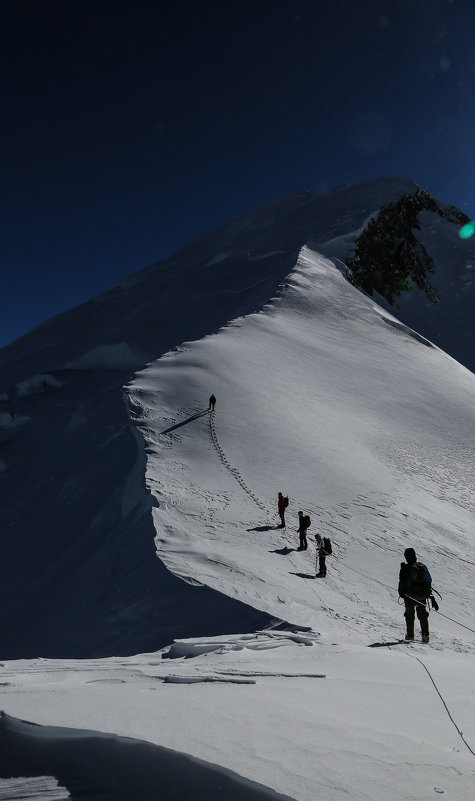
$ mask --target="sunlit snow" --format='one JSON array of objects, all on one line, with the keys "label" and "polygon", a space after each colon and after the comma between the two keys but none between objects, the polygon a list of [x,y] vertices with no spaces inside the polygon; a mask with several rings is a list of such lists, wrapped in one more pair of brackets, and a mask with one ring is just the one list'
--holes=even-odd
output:
[{"label": "sunlit snow", "polygon": [[[167,264],[147,270],[65,316],[52,321],[1,354],[5,377],[0,418],[3,588],[1,618],[0,799],[159,799],[297,799],[301,801],[421,801],[472,798],[475,777],[474,472],[474,374],[435,344],[425,325],[421,329],[351,286],[339,268],[352,237],[374,209],[406,190],[409,182],[389,180],[325,192],[314,208],[310,193],[300,193],[251,213],[191,245]],[[428,566],[442,601],[430,617],[431,641],[408,643],[397,591],[398,568],[409,545]],[[447,226],[436,235],[423,228],[421,235],[441,243],[440,279],[448,293],[449,242],[459,234]],[[326,579],[316,579],[315,533],[331,537],[333,548]],[[436,313],[460,352],[469,345],[452,315],[454,297]],[[311,515],[308,551],[298,551],[297,510]],[[289,496],[285,529],[278,529],[277,491]],[[85,322],[89,312],[94,318],[95,342]],[[150,292],[161,280],[174,291]],[[208,412],[209,394],[217,396],[216,412]],[[427,320],[420,298],[416,318]]]}]

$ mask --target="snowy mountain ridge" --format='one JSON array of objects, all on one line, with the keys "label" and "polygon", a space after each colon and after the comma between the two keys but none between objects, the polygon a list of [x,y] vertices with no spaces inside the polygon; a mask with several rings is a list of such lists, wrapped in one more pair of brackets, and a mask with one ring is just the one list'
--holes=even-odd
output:
[{"label": "snowy mountain ridge", "polygon": [[[245,581],[258,579],[244,554],[244,564],[237,562],[234,542],[249,532],[254,550],[262,544],[258,532],[274,529],[276,484],[282,484],[292,500],[293,516],[303,506],[310,512],[316,529],[336,530],[342,555],[356,535],[364,552],[369,528],[388,552],[387,583],[391,582],[394,546],[398,541],[401,555],[408,537],[407,517],[420,529],[418,508],[429,503],[430,481],[439,482],[431,451],[447,464],[451,454],[458,456],[451,466],[451,490],[444,489],[444,502],[454,506],[453,525],[440,536],[434,521],[424,539],[427,548],[442,547],[448,535],[454,543],[459,529],[469,533],[473,508],[470,498],[473,476],[465,422],[472,417],[473,375],[422,338],[391,319],[370,300],[352,290],[329,261],[304,248],[282,294],[260,312],[150,365],[131,382],[128,393],[147,447],[147,483],[157,503],[153,510],[159,555],[174,574],[195,579],[246,601]],[[266,590],[277,594],[273,603],[261,595],[259,609],[301,625],[319,628],[310,599],[297,609],[291,599],[292,614],[286,611],[282,582],[275,583],[275,571],[296,559],[291,555],[277,564],[270,550]],[[189,407],[182,424],[171,425],[170,409],[183,408],[185,399],[205,397],[210,375],[221,384],[216,416],[203,415],[198,404]],[[442,362],[458,388],[437,387],[437,376]],[[207,548],[195,547],[193,533],[198,521],[198,542],[206,530]],[[470,558],[470,545],[465,539],[460,557]],[[386,512],[377,511],[370,499],[378,497]],[[296,545],[285,531],[282,546]],[[222,466],[218,477],[213,469],[217,458]],[[297,592],[292,579],[289,599]],[[286,372],[279,376],[279,357]],[[268,536],[263,537],[264,550],[269,548]],[[234,571],[241,577],[239,583],[233,582]],[[351,528],[347,530],[345,519],[352,519]],[[338,352],[338,369],[332,357]],[[312,574],[313,562],[304,572]]]},{"label": "snowy mountain ridge", "polygon": [[[38,794],[106,799],[165,797],[222,798],[223,769],[230,772],[227,797],[376,801],[383,790],[388,801],[428,801],[436,794],[469,799],[475,773],[473,592],[474,375],[437,345],[346,281],[340,266],[371,213],[415,185],[391,179],[335,190],[317,198],[301,192],[232,221],[219,236],[206,235],[184,251],[35,331],[2,352],[4,375],[16,378],[5,389],[1,422],[0,493],[3,516],[2,646],[0,672],[4,714],[0,719],[0,777],[45,777]],[[442,598],[440,612],[430,615],[431,645],[400,643],[405,627],[396,589],[399,565],[409,544],[428,565]],[[457,230],[429,218],[420,235],[440,244],[439,274],[448,281]],[[316,579],[314,536],[319,531],[334,542],[326,579]],[[309,550],[297,552],[297,510],[310,513]],[[286,529],[277,529],[276,498],[279,489],[290,497]],[[442,315],[457,347],[467,336]],[[209,393],[217,395],[216,412],[208,412]]]},{"label": "snowy mountain ridge", "polygon": [[[301,247],[309,243],[324,255],[344,261],[353,251],[358,235],[382,207],[418,190],[415,182],[400,178],[389,178],[338,187],[319,195],[306,191],[298,191],[258,207],[195,240],[186,247],[155,265],[135,273],[91,300],[44,323],[0,351],[3,387],[11,386],[35,373],[58,370],[68,366],[120,369],[126,374],[185,341],[196,339],[213,332],[233,318],[259,309],[276,290],[293,268]],[[446,318],[453,319],[454,303],[465,327],[473,324],[465,309],[473,306],[475,254],[471,240],[460,240],[459,225],[423,211],[421,238],[429,253],[436,251],[437,274],[434,281],[444,303],[433,306],[416,291],[401,299],[399,316],[460,361],[473,369],[473,348],[461,349],[460,343],[449,333]],[[206,318],[200,313],[199,298],[204,290],[208,308]],[[437,201],[439,207],[444,211],[448,205]]]},{"label": "snowy mountain ridge", "polygon": [[[318,197],[301,191],[249,212],[190,245],[174,257],[137,274],[82,306],[39,327],[0,353],[3,380],[16,375],[16,383],[8,384],[3,394],[2,469],[0,489],[5,520],[4,557],[9,579],[2,585],[1,617],[13,654],[36,653],[79,655],[95,652],[97,642],[113,653],[150,649],[168,641],[168,628],[163,626],[164,581],[160,562],[154,558],[153,496],[143,485],[147,456],[135,426],[130,424],[129,404],[121,390],[133,371],[145,366],[147,352],[162,358],[157,364],[171,363],[163,355],[182,351],[186,342],[203,341],[226,325],[234,332],[242,319],[271,301],[272,313],[279,314],[301,253],[330,253],[323,279],[298,272],[306,290],[299,298],[299,319],[304,308],[311,308],[315,327],[324,302],[330,309],[332,302],[326,287],[348,298],[348,307],[338,304],[336,325],[347,319],[354,297],[361,301],[355,313],[367,319],[369,306],[342,280],[337,282],[331,267],[350,250],[355,236],[374,209],[414,190],[415,184],[398,178],[335,189]],[[439,244],[452,242],[450,224],[438,217],[435,224]],[[415,338],[419,337],[385,311],[378,311],[380,321]],[[470,343],[465,331],[454,328],[450,307],[445,329],[456,333],[457,348]],[[132,630],[127,623],[138,598],[143,611]],[[13,591],[20,577],[29,589],[21,598]],[[322,243],[302,250],[302,240],[311,236]],[[92,591],[86,599],[81,594],[86,572]],[[292,363],[302,348],[297,339],[294,352],[285,352]],[[438,267],[440,275],[447,275],[448,254]],[[27,613],[32,605],[38,610],[39,623]],[[351,333],[351,348],[360,336],[360,327]],[[28,487],[26,504],[17,487]],[[187,620],[181,620],[182,633],[190,633]],[[97,621],[94,630],[84,625],[89,619]],[[422,314],[429,303],[425,301],[417,307]],[[150,405],[154,408],[157,396],[154,388]],[[130,540],[136,537],[136,547],[130,551]],[[62,604],[52,601],[57,591]],[[320,336],[317,326],[311,338]],[[275,439],[277,427],[268,436]],[[305,384],[306,374],[297,379]]]}]

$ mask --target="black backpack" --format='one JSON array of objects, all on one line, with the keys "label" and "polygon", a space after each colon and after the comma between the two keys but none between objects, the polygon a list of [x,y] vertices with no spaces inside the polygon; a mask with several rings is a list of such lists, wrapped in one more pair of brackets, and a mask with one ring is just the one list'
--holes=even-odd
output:
[{"label": "black backpack", "polygon": [[327,555],[331,555],[332,553],[332,546],[331,541],[329,537],[323,537],[323,543],[324,549]]},{"label": "black backpack", "polygon": [[303,517],[303,523],[306,530],[311,524],[311,520],[309,515],[307,515]]},{"label": "black backpack", "polygon": [[413,596],[417,599],[419,598],[428,599],[431,595],[432,591],[430,574],[426,566],[423,563],[417,562],[411,564],[401,563],[401,573],[399,591],[401,595],[406,595]]},{"label": "black backpack", "polygon": [[287,508],[289,504],[289,499],[286,495],[284,498],[284,508]]}]

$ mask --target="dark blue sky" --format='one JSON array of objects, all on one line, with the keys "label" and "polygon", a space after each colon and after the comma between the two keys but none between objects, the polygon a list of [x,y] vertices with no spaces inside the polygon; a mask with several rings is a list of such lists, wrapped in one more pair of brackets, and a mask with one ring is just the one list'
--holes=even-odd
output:
[{"label": "dark blue sky", "polygon": [[474,218],[475,149],[475,3],[471,0],[299,0],[227,3],[217,2],[135,2],[4,0],[0,6],[1,188],[0,245],[1,275],[0,347],[51,316],[82,302],[125,276],[166,256],[195,237],[255,205],[296,189],[323,191],[335,185],[389,175],[405,175]]}]

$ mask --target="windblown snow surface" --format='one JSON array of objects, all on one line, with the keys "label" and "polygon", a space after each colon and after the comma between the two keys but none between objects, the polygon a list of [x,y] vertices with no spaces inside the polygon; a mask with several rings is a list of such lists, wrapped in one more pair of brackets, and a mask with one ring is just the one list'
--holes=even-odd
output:
[{"label": "windblown snow surface", "polygon": [[[1,659],[2,714],[0,731],[0,798],[62,799],[296,799],[303,801],[428,801],[435,798],[472,799],[475,784],[474,463],[474,374],[344,280],[336,262],[314,243],[301,246],[283,277],[283,243],[267,235],[252,256],[254,284],[275,286],[261,303],[245,289],[247,309],[213,331],[179,343],[126,380],[119,359],[137,352],[136,343],[124,335],[105,379],[103,341],[87,348],[98,362],[95,374],[78,347],[49,373],[41,360],[10,418],[5,410],[2,424],[6,449],[0,476],[11,483],[14,470],[34,530],[20,539],[29,577],[44,546],[48,554],[50,574],[28,579],[28,602],[14,605],[7,634],[16,658]],[[431,641],[409,643],[400,642],[406,628],[396,589],[400,562],[409,545],[428,566],[443,600],[430,617]],[[47,437],[64,521],[81,506],[85,518],[39,542],[34,527],[35,500],[46,490],[28,459],[28,444],[33,437],[39,472],[41,445]],[[238,260],[228,238],[202,255],[213,271],[232,269],[224,281],[228,295]],[[353,207],[338,230],[336,204],[328,238],[340,253],[362,220]],[[327,579],[315,579],[315,532],[332,537]],[[30,629],[22,660],[21,622],[34,613],[35,600],[51,621],[48,628],[37,617],[38,639]],[[310,513],[309,550],[297,552],[297,510]],[[206,282],[193,300],[204,321],[218,299]],[[277,491],[290,496],[286,529],[277,528]],[[21,501],[3,499],[14,531],[24,531],[14,519]],[[132,652],[134,642],[158,642],[149,652]],[[80,446],[87,433],[95,449],[89,459]],[[55,653],[53,621],[63,620]],[[217,396],[216,412],[207,411],[210,392]],[[124,424],[121,409],[129,409],[133,426]],[[18,577],[18,553],[7,562]],[[113,393],[126,382],[125,403]],[[60,536],[71,538],[60,551]],[[19,484],[23,468],[29,480]]]}]

